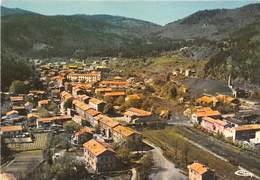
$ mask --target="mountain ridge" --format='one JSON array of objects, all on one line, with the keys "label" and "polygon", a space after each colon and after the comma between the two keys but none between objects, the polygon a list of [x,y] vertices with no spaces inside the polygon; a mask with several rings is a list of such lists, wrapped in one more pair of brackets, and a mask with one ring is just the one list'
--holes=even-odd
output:
[{"label": "mountain ridge", "polygon": [[255,4],[250,4],[239,8],[233,9],[221,9],[205,10],[199,11],[188,16],[182,19],[169,23],[159,32],[157,34],[159,37],[175,39],[204,39],[211,40],[215,41],[220,40],[227,38],[234,32],[260,19],[260,2]]},{"label": "mountain ridge", "polygon": [[[9,56],[15,54],[19,57],[29,58],[74,57],[83,58],[93,56],[103,56],[126,57],[134,58],[136,57],[159,56],[161,52],[177,50],[183,47],[193,47],[187,53],[191,60],[196,59],[208,59],[209,61],[205,69],[205,76],[217,79],[226,80],[229,74],[230,74],[239,81],[242,78],[253,82],[260,83],[260,75],[258,69],[260,69],[260,37],[260,31],[256,29],[260,27],[260,3],[233,9],[228,9],[206,10],[200,11],[180,20],[162,26],[146,21],[131,18],[106,15],[72,15],[66,16],[62,15],[48,16],[30,12],[14,9],[14,12],[9,11],[6,13],[1,11],[2,19],[2,51],[5,56],[2,56],[2,64],[8,65],[10,60]],[[209,24],[202,28],[203,24]]]}]

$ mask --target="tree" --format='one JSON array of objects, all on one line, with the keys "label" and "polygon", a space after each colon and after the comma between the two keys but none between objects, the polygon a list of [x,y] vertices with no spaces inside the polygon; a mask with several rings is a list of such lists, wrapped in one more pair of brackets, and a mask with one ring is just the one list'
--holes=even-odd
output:
[{"label": "tree", "polygon": [[137,169],[138,175],[139,176],[138,179],[148,179],[149,174],[150,170],[153,165],[152,155],[151,152],[148,152],[147,154],[142,157],[140,161],[140,165]]},{"label": "tree", "polygon": [[130,155],[130,151],[127,147],[121,146],[117,152],[118,155],[122,162],[126,164],[130,163],[130,158],[131,160]]},{"label": "tree", "polygon": [[77,123],[73,121],[69,121],[65,123],[64,126],[65,131],[69,133],[74,133],[72,132],[78,131],[83,127]]},{"label": "tree", "polygon": [[48,107],[48,110],[51,111],[55,112],[56,113],[60,112],[59,111],[59,109],[56,103],[53,102],[52,101]]},{"label": "tree", "polygon": [[49,117],[49,113],[48,110],[43,107],[39,107],[37,110],[40,117],[43,118]]},{"label": "tree", "polygon": [[12,81],[17,80],[23,81],[29,79],[29,78],[32,74],[32,70],[30,65],[26,60],[21,58],[22,57],[15,54],[14,53],[14,52],[8,49],[8,50],[2,46],[1,57],[1,90],[4,91],[8,91],[8,89],[10,86],[12,82]]},{"label": "tree", "polygon": [[15,94],[26,94],[28,92],[29,88],[29,86],[22,81],[18,80],[14,80],[16,81],[12,81],[11,85],[9,89],[9,92]]},{"label": "tree", "polygon": [[124,105],[125,109],[127,109],[131,107],[140,108],[142,103],[141,100],[137,100],[132,99],[128,100],[127,100]]},{"label": "tree", "polygon": [[81,145],[90,140],[91,140],[93,136],[92,135],[87,133],[88,134],[82,135],[84,136],[80,138],[79,143],[80,145],[81,143]]},{"label": "tree", "polygon": [[116,98],[114,102],[116,105],[121,105],[125,102],[125,98],[122,96],[120,96]]},{"label": "tree", "polygon": [[3,136],[1,134],[1,161],[3,162],[4,159],[6,159],[11,155],[11,151],[8,147]]},{"label": "tree", "polygon": [[103,113],[106,114],[113,114],[114,112],[113,104],[109,103],[107,103],[104,108]]},{"label": "tree", "polygon": [[77,160],[76,160],[69,156],[64,156],[64,157],[57,160],[51,165],[47,164],[46,163],[37,168],[36,169],[33,173],[31,173],[27,179],[33,180],[46,179],[53,179],[60,180],[69,179],[73,180],[82,179],[91,179],[85,166],[84,162]]},{"label": "tree", "polygon": [[165,84],[161,89],[161,92],[162,96],[166,97],[167,98],[175,98],[177,95],[177,88],[173,85],[170,83]]},{"label": "tree", "polygon": [[38,114],[41,118],[49,117],[49,113],[48,110],[43,107],[39,107],[37,108]]},{"label": "tree", "polygon": [[105,96],[104,99],[105,102],[108,103],[113,103],[113,98],[108,96]]},{"label": "tree", "polygon": [[66,179],[86,179],[84,178],[88,177],[88,173],[85,167],[85,166],[84,162],[78,161],[68,157],[63,157],[65,158],[62,158],[56,163],[51,168],[51,173],[56,177],[52,179],[56,179],[59,180]]}]

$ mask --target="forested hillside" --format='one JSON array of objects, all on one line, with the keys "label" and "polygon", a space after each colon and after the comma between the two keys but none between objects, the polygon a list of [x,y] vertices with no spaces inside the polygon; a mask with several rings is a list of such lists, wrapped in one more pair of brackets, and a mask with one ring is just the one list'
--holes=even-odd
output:
[{"label": "forested hillside", "polygon": [[260,19],[260,3],[255,4],[251,4],[240,8],[232,9],[225,9],[205,10],[199,11],[189,16],[174,22],[172,22],[163,27],[161,31],[157,35],[161,37],[173,39],[205,39],[214,41],[229,38],[231,34],[244,27],[248,25],[253,23],[259,19]]},{"label": "forested hillside", "polygon": [[125,56],[132,57],[146,55],[153,55],[162,49],[168,49],[173,47],[171,40],[160,39],[155,39],[149,36],[151,33],[157,31],[161,26],[145,21],[135,19],[116,16],[104,15],[93,15],[53,16],[46,16],[38,14],[28,13],[20,13],[10,12],[10,9],[4,8],[3,13],[7,10],[10,15],[6,15],[2,17],[2,44],[3,48],[8,48],[24,56],[53,57],[57,56],[64,57],[69,57],[74,56],[78,57],[95,56]]},{"label": "forested hillside", "polygon": [[260,21],[259,23],[255,23],[248,26],[234,33],[231,39],[226,41],[226,46],[222,47],[221,51],[211,58],[205,68],[205,72],[207,76],[209,76],[220,79],[227,79],[230,74],[237,81],[242,80],[247,80],[256,83],[260,84]]},{"label": "forested hillside", "polygon": [[105,56],[134,58],[138,57],[157,56],[166,51],[178,50],[183,47],[192,49],[185,54],[191,59],[210,59],[205,69],[205,76],[219,79],[226,80],[229,74],[238,80],[243,79],[260,83],[259,63],[260,59],[260,42],[259,38],[260,34],[260,3],[249,5],[235,9],[221,9],[200,11],[180,20],[162,26],[152,23],[146,21],[123,17],[106,15],[97,15],[47,16],[19,9],[13,9],[1,7],[1,12],[2,20],[1,24],[2,36],[1,42],[2,54],[2,87],[8,87],[13,79],[27,79],[29,71],[25,59],[33,57],[47,58],[56,57],[77,57],[82,58],[95,56],[100,57]]},{"label": "forested hillside", "polygon": [[24,58],[17,55],[12,52],[6,50],[2,50],[1,55],[1,91],[7,91],[12,81],[17,80],[22,80],[20,81],[28,80],[32,75],[33,71],[32,67],[28,61]]}]

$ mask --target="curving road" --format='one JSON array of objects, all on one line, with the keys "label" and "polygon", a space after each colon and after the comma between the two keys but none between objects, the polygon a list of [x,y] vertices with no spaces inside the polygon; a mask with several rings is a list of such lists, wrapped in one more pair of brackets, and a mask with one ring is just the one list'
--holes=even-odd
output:
[{"label": "curving road", "polygon": [[150,175],[149,174],[149,179],[156,180],[186,180],[188,179],[184,174],[183,175],[181,170],[176,168],[175,165],[164,157],[163,154],[162,150],[149,142],[146,141],[146,143],[155,148],[150,151],[151,152],[153,156],[154,166]]}]

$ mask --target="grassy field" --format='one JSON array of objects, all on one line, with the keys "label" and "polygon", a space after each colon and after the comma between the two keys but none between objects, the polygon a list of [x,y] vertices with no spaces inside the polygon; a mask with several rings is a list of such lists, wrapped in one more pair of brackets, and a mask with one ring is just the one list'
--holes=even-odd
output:
[{"label": "grassy field", "polygon": [[39,150],[43,150],[46,147],[47,143],[47,133],[42,133],[44,134],[35,134],[35,141],[31,143],[16,143],[8,144],[8,147],[12,150],[16,152],[25,151]]},{"label": "grassy field", "polygon": [[166,157],[173,162],[182,169],[187,170],[186,165],[198,160],[202,163],[216,170],[217,174],[224,179],[229,179],[233,180],[246,179],[241,177],[236,176],[234,173],[237,169],[237,167],[227,162],[222,160],[203,150],[188,142],[178,133],[174,127],[167,127],[166,129],[160,130],[147,130],[147,129],[143,131],[144,136],[151,141],[162,148]]},{"label": "grassy field", "polygon": [[194,61],[190,59],[177,55],[165,55],[160,57],[154,58],[152,59],[153,63],[152,63],[147,67],[153,72],[159,72],[157,73],[164,72],[172,72],[173,69],[178,68],[185,68],[183,69],[195,67],[200,71],[202,71],[207,61]]},{"label": "grassy field", "polygon": [[121,71],[126,74],[131,73],[135,73],[142,74],[144,71],[147,76],[149,76],[155,74],[155,75],[169,73],[167,72],[171,72],[176,68],[189,68],[196,67],[196,68],[199,72],[203,72],[203,69],[207,61],[203,60],[204,61],[196,61],[183,57],[179,55],[171,54],[173,55],[164,55],[157,57],[150,58],[144,59],[120,59],[110,64],[111,67],[116,70]]}]

